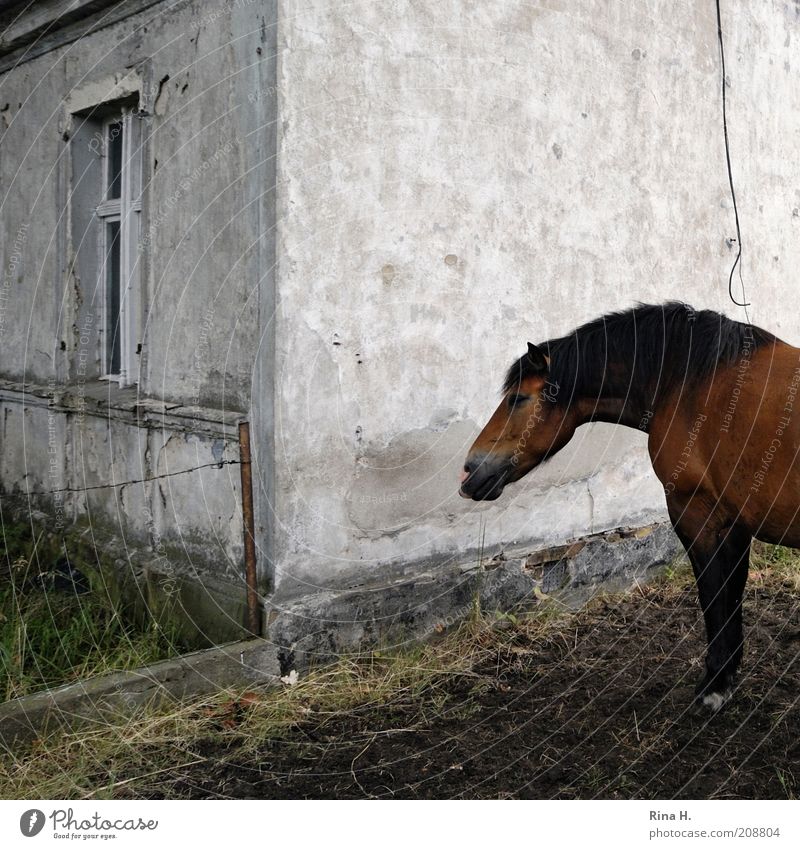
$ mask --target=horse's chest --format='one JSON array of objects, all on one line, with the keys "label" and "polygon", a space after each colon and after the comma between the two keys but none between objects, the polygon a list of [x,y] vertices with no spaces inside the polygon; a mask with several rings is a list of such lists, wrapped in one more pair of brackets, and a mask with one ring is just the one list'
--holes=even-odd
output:
[{"label": "horse's chest", "polygon": [[652,464],[655,472],[667,492],[694,491],[708,483],[707,432],[708,416],[702,412],[690,417],[665,416],[655,417],[650,426],[648,446]]}]

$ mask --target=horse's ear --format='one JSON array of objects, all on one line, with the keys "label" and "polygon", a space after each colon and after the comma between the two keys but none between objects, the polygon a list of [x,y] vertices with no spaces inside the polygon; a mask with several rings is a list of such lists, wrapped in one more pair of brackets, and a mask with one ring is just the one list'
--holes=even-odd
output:
[{"label": "horse's ear", "polygon": [[545,355],[542,350],[532,343],[528,342],[528,352],[527,357],[536,372],[544,374],[548,371],[549,363]]}]

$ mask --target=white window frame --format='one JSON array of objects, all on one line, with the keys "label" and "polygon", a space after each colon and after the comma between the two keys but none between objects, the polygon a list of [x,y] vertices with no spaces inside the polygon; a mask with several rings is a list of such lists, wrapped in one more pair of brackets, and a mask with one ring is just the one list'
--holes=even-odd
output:
[{"label": "white window frame", "polygon": [[[134,384],[138,370],[137,357],[139,349],[141,296],[138,248],[140,230],[142,181],[140,120],[134,107],[124,107],[116,113],[108,116],[102,121],[102,195],[96,211],[100,226],[99,250],[100,258],[99,267],[101,299],[102,358],[100,379],[119,382],[120,388]],[[107,225],[119,221],[120,261],[119,295],[120,309],[119,330],[120,370],[118,374],[107,373],[114,328],[107,326],[109,301]],[[122,156],[120,198],[107,199],[109,187],[109,126],[122,123]]]}]

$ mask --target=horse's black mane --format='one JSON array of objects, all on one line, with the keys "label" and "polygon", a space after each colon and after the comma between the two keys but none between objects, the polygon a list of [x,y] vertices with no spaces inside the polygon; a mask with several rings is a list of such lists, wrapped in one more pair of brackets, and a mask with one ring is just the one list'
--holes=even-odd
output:
[{"label": "horse's black mane", "polygon": [[[696,310],[684,303],[669,302],[659,305],[641,304],[627,311],[609,313],[583,325],[563,337],[538,344],[549,358],[549,380],[557,387],[556,404],[569,404],[572,398],[624,397],[640,400],[646,406],[677,389],[688,389],[712,374],[717,367],[733,365],[760,346],[774,341],[775,337],[763,329],[738,322],[712,310]],[[537,374],[536,367],[526,354],[514,363],[508,371],[504,385],[504,393],[516,388],[523,379]]]}]

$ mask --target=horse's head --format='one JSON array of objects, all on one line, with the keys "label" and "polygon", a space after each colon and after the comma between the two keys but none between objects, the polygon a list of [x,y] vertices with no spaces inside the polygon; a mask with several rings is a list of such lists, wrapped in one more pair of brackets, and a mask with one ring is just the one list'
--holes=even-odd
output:
[{"label": "horse's head", "polygon": [[539,348],[529,342],[527,354],[512,366],[505,384],[503,399],[469,450],[461,476],[460,495],[475,500],[493,500],[499,497],[506,485],[518,480],[565,445],[573,435],[576,424],[568,412],[568,399],[558,399],[559,386],[550,380],[549,361]]}]

